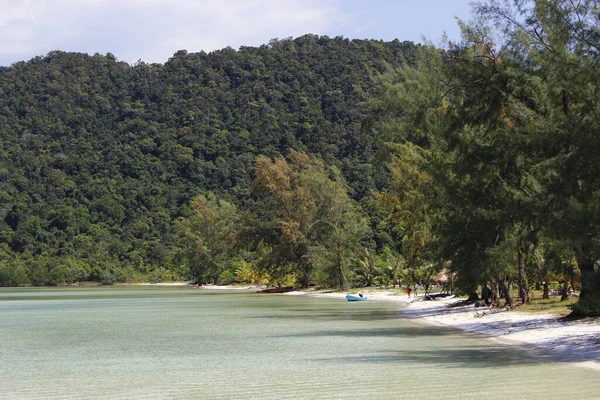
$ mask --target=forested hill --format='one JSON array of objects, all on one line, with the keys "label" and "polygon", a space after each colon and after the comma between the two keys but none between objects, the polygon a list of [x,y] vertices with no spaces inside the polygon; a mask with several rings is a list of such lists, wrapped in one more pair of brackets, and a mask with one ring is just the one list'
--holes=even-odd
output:
[{"label": "forested hill", "polygon": [[374,144],[369,132],[361,128],[366,114],[365,102],[375,90],[371,76],[410,57],[414,47],[412,43],[351,40],[308,35],[292,40],[273,41],[267,45],[190,54],[180,50],[164,65],[138,62],[134,67],[111,56],[58,52],[0,69],[0,276],[1,284],[41,284],[86,279],[110,281],[127,280],[147,274],[159,267],[183,277],[172,223],[177,217],[191,215],[190,200],[197,194],[213,192],[239,205],[248,202],[257,156],[285,154],[289,148],[317,155],[328,164],[338,166],[357,199],[384,183],[386,174],[373,169]]}]

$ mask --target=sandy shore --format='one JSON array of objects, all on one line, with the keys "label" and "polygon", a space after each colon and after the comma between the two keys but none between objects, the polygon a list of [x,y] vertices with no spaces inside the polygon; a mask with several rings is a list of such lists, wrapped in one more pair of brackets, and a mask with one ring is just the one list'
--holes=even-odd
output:
[{"label": "sandy shore", "polygon": [[143,283],[135,283],[117,284],[118,286],[122,285],[123,286],[131,286],[129,285],[138,286],[193,286],[193,284],[189,282],[166,282],[150,283],[147,282]]},{"label": "sandy shore", "polygon": [[[423,301],[421,297],[416,299],[403,295],[393,295],[389,292],[365,292],[370,300],[397,302],[407,317],[415,323],[446,326],[493,339],[505,343],[523,346],[541,351],[559,360],[571,362],[578,366],[600,370],[600,321],[560,321],[557,316],[546,314],[531,314],[515,311],[480,316],[485,308],[478,308],[471,306],[448,308],[449,304],[456,302],[457,298],[431,301]],[[304,295],[344,299],[345,293],[291,292],[287,295]]]}]

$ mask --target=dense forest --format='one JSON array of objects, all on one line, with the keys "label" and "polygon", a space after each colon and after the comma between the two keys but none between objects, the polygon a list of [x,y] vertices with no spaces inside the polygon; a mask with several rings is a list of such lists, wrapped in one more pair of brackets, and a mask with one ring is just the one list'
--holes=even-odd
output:
[{"label": "dense forest", "polygon": [[[273,285],[321,286],[343,288],[395,282],[430,282],[436,275],[452,280],[456,291],[472,295],[489,284],[491,302],[528,303],[530,288],[542,285],[546,296],[551,282],[582,293],[574,311],[587,315],[600,312],[600,209],[600,106],[600,44],[598,2],[561,0],[500,2],[491,0],[473,5],[474,21],[461,22],[462,40],[443,47],[396,41],[352,40],[311,35],[272,41],[267,45],[192,54],[179,50],[166,64],[124,63],[111,56],[55,52],[0,69],[0,285],[52,285],[88,281],[105,283],[189,279],[199,282],[250,282]],[[513,300],[508,289],[513,283],[519,287],[518,300]]]},{"label": "dense forest", "polygon": [[369,195],[371,190],[386,185],[386,168],[374,166],[375,140],[362,126],[367,114],[366,102],[376,91],[372,76],[400,64],[416,47],[411,43],[346,40],[308,35],[295,39],[277,40],[257,48],[225,49],[208,54],[179,51],[165,65],[138,63],[134,67],[111,56],[56,52],[0,69],[0,124],[3,132],[0,159],[0,282],[8,286],[29,283],[36,285],[91,280],[105,282],[190,278],[210,281],[219,278],[210,274],[190,275],[190,269],[204,269],[184,257],[185,241],[177,232],[175,220],[193,215],[192,199],[199,194],[210,194],[256,214],[265,208],[264,201],[250,190],[258,155],[274,157],[294,149],[314,155],[339,171],[351,186],[352,198],[357,200]]}]

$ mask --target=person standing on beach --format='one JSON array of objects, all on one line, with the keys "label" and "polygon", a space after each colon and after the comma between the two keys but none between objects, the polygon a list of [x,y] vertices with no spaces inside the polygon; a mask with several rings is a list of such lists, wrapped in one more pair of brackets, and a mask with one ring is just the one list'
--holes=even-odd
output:
[{"label": "person standing on beach", "polygon": [[408,284],[407,287],[406,291],[409,298],[410,298],[412,289],[411,288],[410,284]]},{"label": "person standing on beach", "polygon": [[418,295],[419,284],[417,283],[415,283],[414,286],[414,297],[416,298]]}]

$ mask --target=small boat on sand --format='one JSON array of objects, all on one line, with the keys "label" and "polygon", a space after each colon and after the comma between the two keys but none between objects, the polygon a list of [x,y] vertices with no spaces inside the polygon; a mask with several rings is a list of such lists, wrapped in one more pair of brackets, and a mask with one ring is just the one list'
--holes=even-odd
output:
[{"label": "small boat on sand", "polygon": [[363,294],[355,295],[347,294],[346,297],[347,301],[366,301],[367,299],[367,297],[362,295]]}]

